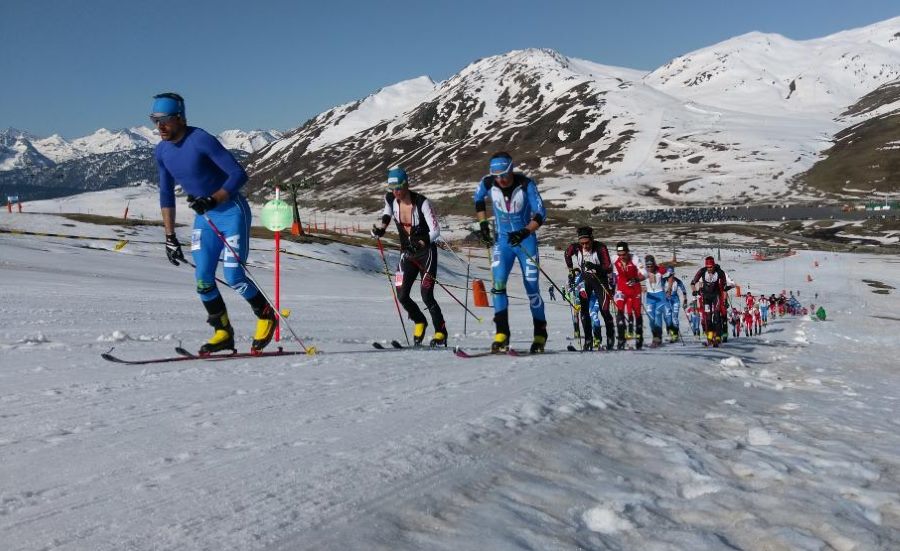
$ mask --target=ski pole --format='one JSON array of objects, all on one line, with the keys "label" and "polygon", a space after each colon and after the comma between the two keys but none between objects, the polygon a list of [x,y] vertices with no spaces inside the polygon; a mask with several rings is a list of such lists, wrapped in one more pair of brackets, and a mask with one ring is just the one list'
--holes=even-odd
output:
[{"label": "ski pole", "polygon": [[[614,296],[608,282],[603,280],[597,275],[591,272],[586,272],[590,275],[597,281],[606,297],[600,304],[601,318],[602,316],[603,308],[603,304],[608,298],[610,315],[615,319],[615,313],[616,309],[615,305]],[[608,333],[610,332],[608,327],[604,324],[606,330],[607,328],[607,337],[609,337]],[[600,300],[598,296],[598,301]]]},{"label": "ski pole", "polygon": [[[227,282],[221,279],[217,276],[215,276],[215,280],[220,284],[228,286]],[[192,262],[185,259],[185,260],[181,261],[192,267],[196,269],[196,265]]]},{"label": "ski pole", "polygon": [[389,283],[395,303],[399,319],[400,319],[407,345],[410,346],[408,335],[400,309],[399,301],[397,295],[395,285],[391,280],[390,271],[387,264],[381,239],[377,237],[378,248],[382,259],[385,272],[388,279]]},{"label": "ski pole", "polygon": [[[469,293],[469,287],[471,266],[467,262],[466,267],[467,267],[466,280],[466,287],[465,296],[466,310],[467,308],[468,299]],[[467,316],[464,315],[464,337],[468,336],[467,335]]]},{"label": "ski pole", "polygon": [[573,323],[573,328],[574,336],[578,343],[579,349],[582,348],[582,339],[578,317],[575,310],[570,303],[570,313]]},{"label": "ski pole", "polygon": [[280,322],[286,326],[305,353],[310,355],[314,355],[318,352],[314,346],[307,347],[300,338],[279,310],[274,307],[274,303],[268,296],[252,275],[244,261],[233,247],[228,242],[226,238],[209,217],[204,212],[203,217],[217,236],[229,250],[242,268],[248,279],[253,283],[275,313]]},{"label": "ski pole", "polygon": [[523,247],[521,245],[518,245],[525,254],[528,259],[532,262],[550,283],[566,300],[576,311],[580,311],[580,305],[576,305],[570,300],[572,299],[566,297],[561,289],[543,269],[534,257]]}]

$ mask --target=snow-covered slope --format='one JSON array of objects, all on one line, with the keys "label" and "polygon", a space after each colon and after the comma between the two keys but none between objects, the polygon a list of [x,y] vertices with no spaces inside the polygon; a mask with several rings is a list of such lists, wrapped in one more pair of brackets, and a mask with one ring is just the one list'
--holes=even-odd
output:
[{"label": "snow-covered slope", "polygon": [[[81,235],[76,239],[0,233],[0,259],[4,288],[0,334],[0,528],[4,549],[113,551],[122,549],[250,551],[312,550],[675,549],[887,550],[900,548],[900,428],[896,414],[900,383],[897,367],[900,264],[888,257],[804,251],[780,261],[754,262],[748,254],[722,249],[722,265],[755,293],[794,290],[805,304],[825,305],[829,319],[774,318],[760,337],[732,339],[720,349],[703,349],[693,338],[655,350],[572,354],[564,352],[572,328],[569,309],[559,302],[547,304],[551,355],[460,360],[449,351],[374,351],[369,342],[403,338],[376,249],[282,241],[282,254],[281,305],[294,309],[289,323],[322,355],[127,366],[99,359],[108,350],[126,359],[170,355],[179,341],[192,349],[211,335],[189,266],[172,267],[164,257],[161,227],[96,226],[43,214],[0,214],[0,228]],[[491,326],[472,322],[463,336],[461,310],[441,289],[436,295],[450,326],[451,344],[484,348],[491,342]],[[248,348],[255,318],[243,300],[223,288],[240,348]],[[512,345],[527,348],[532,332],[527,300],[511,299]],[[252,240],[251,269],[260,282],[272,282],[272,241]],[[439,281],[465,287],[465,267],[441,251]],[[566,269],[558,251],[541,250],[547,271],[563,281]],[[696,265],[709,250],[679,251],[679,258]],[[510,279],[510,296],[523,297],[519,276]],[[485,263],[476,261],[472,275],[488,279]],[[119,213],[126,196],[107,194]],[[112,247],[121,239],[129,241],[119,253]],[[190,228],[177,229],[186,243]]]},{"label": "snow-covered slope", "polygon": [[273,130],[268,131],[262,130],[258,130],[246,131],[238,129],[224,131],[218,134],[218,138],[223,145],[228,149],[250,153],[257,151],[266,145],[283,137],[280,132]]},{"label": "snow-covered slope", "polygon": [[125,151],[149,147],[153,145],[144,135],[125,129],[112,131],[102,128],[89,135],[71,141],[74,148],[84,155],[108,153],[118,151]]},{"label": "snow-covered slope", "polygon": [[383,88],[363,99],[335,107],[315,117],[299,128],[285,134],[283,138],[267,147],[260,155],[263,160],[276,156],[280,157],[298,152],[304,153],[325,147],[357,133],[383,121],[390,120],[401,114],[407,109],[418,104],[436,87],[429,77],[420,77]]},{"label": "snow-covered slope", "polygon": [[753,32],[680,56],[645,77],[646,83],[679,98],[709,105],[763,115],[775,113],[836,115],[873,89],[900,76],[900,16],[866,27],[842,32],[814,40],[796,41],[777,34]]},{"label": "snow-covered slope", "polygon": [[33,145],[31,134],[10,128],[0,133],[0,171],[22,169],[29,171],[39,170],[53,165],[53,160],[45,155]]}]

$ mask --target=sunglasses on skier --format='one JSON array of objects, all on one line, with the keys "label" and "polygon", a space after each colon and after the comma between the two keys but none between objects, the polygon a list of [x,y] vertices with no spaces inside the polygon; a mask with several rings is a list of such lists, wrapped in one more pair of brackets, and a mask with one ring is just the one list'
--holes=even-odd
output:
[{"label": "sunglasses on skier", "polygon": [[165,125],[170,123],[178,119],[181,116],[177,114],[168,114],[166,115],[150,115],[150,119],[153,124],[157,125],[161,124]]}]

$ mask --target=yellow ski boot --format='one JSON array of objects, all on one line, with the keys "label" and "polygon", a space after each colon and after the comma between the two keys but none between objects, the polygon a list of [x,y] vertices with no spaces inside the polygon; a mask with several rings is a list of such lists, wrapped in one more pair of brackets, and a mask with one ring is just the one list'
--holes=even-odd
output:
[{"label": "yellow ski boot", "polygon": [[268,303],[263,308],[255,312],[258,318],[255,332],[253,340],[251,344],[251,353],[259,353],[270,343],[274,335],[278,320],[273,308]]},{"label": "yellow ski boot", "polygon": [[497,354],[502,353],[506,353],[509,349],[509,336],[503,333],[497,333],[494,338],[494,340],[491,345],[491,352]]},{"label": "yellow ski boot", "polygon": [[425,334],[426,329],[428,325],[427,322],[423,322],[419,323],[415,323],[413,331],[414,342],[413,344],[417,347],[421,345],[424,340]]},{"label": "yellow ski boot", "polygon": [[430,346],[433,348],[441,346],[447,347],[447,331],[445,325],[439,329],[435,331],[434,336],[430,342]]},{"label": "yellow ski boot", "polygon": [[199,355],[203,356],[227,350],[235,351],[234,338],[234,333],[226,311],[219,314],[209,316],[207,321],[215,330],[214,335],[205,343],[201,347],[199,351]]}]

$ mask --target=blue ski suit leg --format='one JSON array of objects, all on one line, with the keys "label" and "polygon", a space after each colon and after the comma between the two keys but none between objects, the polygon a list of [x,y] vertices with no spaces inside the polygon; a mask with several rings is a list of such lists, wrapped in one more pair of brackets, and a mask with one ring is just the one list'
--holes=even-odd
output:
[{"label": "blue ski suit leg", "polygon": [[667,300],[664,292],[648,292],[646,295],[646,306],[650,324],[651,331],[654,336],[661,336],[665,310],[667,306]]},{"label": "blue ski suit leg", "polygon": [[666,317],[665,322],[667,327],[676,329],[680,331],[680,312],[681,304],[677,294],[673,293],[668,299],[669,306],[666,310]]},{"label": "blue ski suit leg", "polygon": [[529,299],[529,304],[533,318],[539,321],[545,321],[544,304],[540,294],[539,281],[539,271],[536,265],[529,259],[528,255],[539,261],[536,236],[532,235],[527,238],[517,247],[510,246],[504,236],[495,244],[493,252],[492,269],[494,284],[494,308],[496,313],[508,310],[508,298],[506,294],[506,288],[509,275],[516,259],[518,260],[523,277],[523,283]]},{"label": "blue ski suit leg", "polygon": [[[198,292],[202,301],[207,302],[221,296],[216,284],[215,275],[219,260],[223,260],[223,276],[227,284],[248,301],[258,294],[259,290],[247,277],[239,261],[225,245],[203,216],[197,215],[194,221],[191,243],[192,258],[196,266],[195,273]],[[249,251],[249,235],[252,216],[248,203],[242,195],[236,195],[233,199],[216,207],[206,213],[240,257],[240,261],[246,262]]]}]

